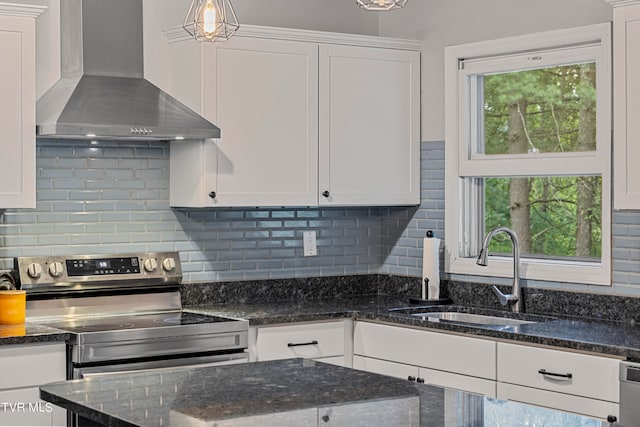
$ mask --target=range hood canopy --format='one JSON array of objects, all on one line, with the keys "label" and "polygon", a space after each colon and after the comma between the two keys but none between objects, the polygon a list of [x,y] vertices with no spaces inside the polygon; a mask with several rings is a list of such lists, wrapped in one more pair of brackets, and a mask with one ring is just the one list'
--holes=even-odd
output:
[{"label": "range hood canopy", "polygon": [[148,81],[144,79],[143,64],[142,0],[60,0],[61,79],[37,101],[37,137],[63,138],[154,139],[203,139],[220,137],[220,129]]}]

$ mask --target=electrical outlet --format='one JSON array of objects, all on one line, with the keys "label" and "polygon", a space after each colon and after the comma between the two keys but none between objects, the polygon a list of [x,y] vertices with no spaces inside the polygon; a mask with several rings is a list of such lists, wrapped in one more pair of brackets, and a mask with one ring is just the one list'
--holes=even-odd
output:
[{"label": "electrical outlet", "polygon": [[303,240],[304,256],[316,256],[317,254],[316,235],[316,231],[304,231],[303,234]]}]

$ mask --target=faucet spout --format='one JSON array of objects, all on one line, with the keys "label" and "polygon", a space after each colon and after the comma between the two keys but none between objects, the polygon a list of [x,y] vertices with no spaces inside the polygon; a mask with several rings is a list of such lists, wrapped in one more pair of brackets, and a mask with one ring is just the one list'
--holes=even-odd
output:
[{"label": "faucet spout", "polygon": [[488,266],[488,250],[490,242],[496,234],[503,232],[509,235],[512,243],[513,269],[513,277],[512,292],[509,294],[504,294],[494,285],[491,289],[498,298],[501,305],[510,305],[513,312],[519,312],[523,311],[523,302],[521,296],[521,289],[519,269],[520,259],[520,253],[518,241],[516,233],[507,227],[497,227],[490,231],[486,236],[476,262],[479,266]]}]

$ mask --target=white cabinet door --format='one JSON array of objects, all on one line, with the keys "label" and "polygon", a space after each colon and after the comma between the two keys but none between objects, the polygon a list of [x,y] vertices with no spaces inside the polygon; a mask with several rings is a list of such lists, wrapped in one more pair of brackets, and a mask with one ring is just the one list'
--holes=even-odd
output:
[{"label": "white cabinet door", "polygon": [[419,368],[416,366],[398,363],[390,361],[355,355],[354,354],[353,363],[353,368],[369,372],[390,376],[397,378],[411,380],[415,381],[419,376]]},{"label": "white cabinet door", "polygon": [[38,386],[49,382],[62,381],[66,380],[66,348],[64,343],[29,344],[0,346],[0,425],[31,426],[57,426],[66,424],[66,411],[54,405],[40,400]]},{"label": "white cabinet door", "polygon": [[35,24],[34,18],[2,16],[4,4],[0,4],[0,65],[0,150],[3,156],[2,168],[0,166],[0,209],[11,208],[34,208],[36,203],[35,174]]},{"label": "white cabinet door", "polygon": [[318,139],[317,118],[317,45],[313,43],[238,37],[223,44],[207,45],[204,50],[204,67],[203,84],[205,117],[221,128],[221,139],[211,142],[174,142],[171,146],[171,206],[304,206],[317,204],[317,143]]},{"label": "white cabinet door", "polygon": [[619,417],[619,404],[612,402],[588,398],[567,394],[517,385],[497,382],[497,398],[501,400],[509,400],[539,406],[563,411],[600,419],[605,421],[609,415]]},{"label": "white cabinet door", "polygon": [[336,45],[320,45],[320,135],[319,204],[324,205],[417,205],[420,201],[420,169],[419,100],[420,96],[419,75],[419,52],[377,48]]},{"label": "white cabinet door", "polygon": [[322,427],[384,426],[405,427],[418,427],[420,424],[420,405],[419,396],[415,397],[388,399],[357,403],[320,407],[318,410],[318,419],[317,426]]},{"label": "white cabinet door", "polygon": [[59,407],[48,402],[43,401],[39,397],[39,388],[35,387],[31,388],[23,388],[4,391],[0,391],[0,425],[7,426],[61,426],[66,424],[66,411]]},{"label": "white cabinet door", "polygon": [[614,10],[613,59],[615,65],[613,71],[614,117],[613,121],[614,139],[613,143],[614,149],[614,209],[640,209],[640,169],[636,166],[640,158],[640,121],[636,120],[640,112],[640,59],[640,2],[613,0],[607,0],[615,6]]},{"label": "white cabinet door", "polygon": [[420,368],[415,366],[361,356],[354,356],[353,368],[404,379],[422,382],[433,385],[484,395],[488,397],[496,397],[496,383],[495,381],[426,368]]}]

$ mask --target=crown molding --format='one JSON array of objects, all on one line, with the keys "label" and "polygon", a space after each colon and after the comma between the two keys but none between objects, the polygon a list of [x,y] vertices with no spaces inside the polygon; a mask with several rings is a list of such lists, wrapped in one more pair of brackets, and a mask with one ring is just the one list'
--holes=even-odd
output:
[{"label": "crown molding", "polygon": [[636,5],[640,5],[640,0],[604,0],[608,3],[614,8],[618,7]]},{"label": "crown molding", "polygon": [[[422,41],[417,40],[403,39],[329,32],[272,27],[259,26],[253,25],[240,25],[239,29],[233,37],[245,37],[288,40],[321,43],[352,45],[356,46],[389,48],[405,50],[420,51],[422,47]],[[170,44],[194,40],[183,27],[179,26],[163,30],[164,35]]]},{"label": "crown molding", "polygon": [[47,6],[35,5],[20,4],[0,2],[0,15],[8,16],[27,17],[37,18],[42,13],[47,10]]}]

